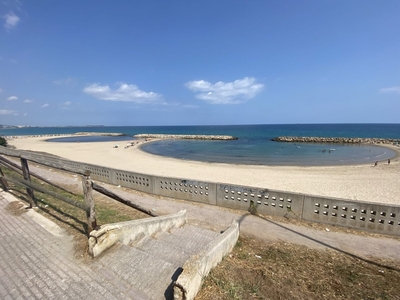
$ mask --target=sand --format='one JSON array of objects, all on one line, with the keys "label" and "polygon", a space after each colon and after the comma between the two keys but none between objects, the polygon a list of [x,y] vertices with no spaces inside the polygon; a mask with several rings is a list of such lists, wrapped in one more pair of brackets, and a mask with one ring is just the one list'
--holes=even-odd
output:
[{"label": "sand", "polygon": [[[119,148],[113,148],[116,142],[74,143],[68,143],[46,142],[46,137],[28,137],[8,140],[8,144],[22,150],[43,151],[69,159],[118,169],[159,176],[234,184],[323,196],[390,204],[400,204],[400,164],[399,155],[392,159],[390,164],[385,161],[379,162],[375,168],[373,164],[363,165],[331,166],[264,166],[210,163],[181,160],[153,155],[140,150],[140,144],[125,148],[126,142],[118,142]],[[393,146],[387,146],[399,153],[400,148]]]}]

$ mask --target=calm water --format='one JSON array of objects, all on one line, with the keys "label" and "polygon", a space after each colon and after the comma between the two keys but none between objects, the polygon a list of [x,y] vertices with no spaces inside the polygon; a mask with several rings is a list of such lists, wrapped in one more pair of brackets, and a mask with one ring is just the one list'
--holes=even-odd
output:
[{"label": "calm water", "polygon": [[214,162],[249,164],[288,165],[327,165],[369,163],[378,160],[385,160],[394,156],[395,152],[379,146],[369,146],[328,144],[280,143],[269,140],[278,136],[299,136],[385,138],[395,138],[400,139],[400,124],[292,124],[290,125],[243,125],[221,126],[176,126],[130,127],[58,127],[7,129],[0,130],[0,135],[26,135],[65,134],[85,131],[96,132],[118,132],[126,134],[126,137],[79,137],[58,140],[64,142],[92,142],[108,140],[119,141],[133,140],[130,136],[141,133],[190,134],[230,135],[240,138],[238,140],[228,141],[163,140],[144,145],[142,149],[153,154],[184,159]]}]

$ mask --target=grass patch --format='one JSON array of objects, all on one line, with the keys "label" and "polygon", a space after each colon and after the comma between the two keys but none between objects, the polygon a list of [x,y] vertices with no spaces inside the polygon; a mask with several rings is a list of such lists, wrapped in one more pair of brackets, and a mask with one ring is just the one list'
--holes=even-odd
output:
[{"label": "grass patch", "polygon": [[209,275],[205,280],[196,300],[217,299],[352,299],[400,299],[398,292],[398,284],[400,280],[400,262],[375,260],[373,263],[331,250],[317,250],[298,245],[287,243],[268,243],[248,237],[240,237],[238,242],[231,254],[226,257]]}]

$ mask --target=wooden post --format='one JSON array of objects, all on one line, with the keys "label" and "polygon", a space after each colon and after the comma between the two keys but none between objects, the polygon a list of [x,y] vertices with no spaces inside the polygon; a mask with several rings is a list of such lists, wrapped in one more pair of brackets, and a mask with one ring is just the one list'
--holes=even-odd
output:
[{"label": "wooden post", "polygon": [[4,174],[1,168],[0,169],[0,182],[2,187],[4,191],[8,191],[9,189],[7,181],[3,178],[4,176]]},{"label": "wooden post", "polygon": [[92,183],[90,177],[90,173],[88,170],[87,173],[83,176],[82,177],[82,181],[84,197],[87,208],[86,212],[88,227],[88,237],[90,233],[90,232],[97,228],[96,216],[94,204],[93,194]]},{"label": "wooden post", "polygon": [[[20,160],[24,179],[30,182],[31,182],[28,164],[28,162],[26,159],[22,158]],[[30,208],[37,206],[36,203],[33,190],[31,188],[27,187],[26,189],[28,196],[30,204]]]}]

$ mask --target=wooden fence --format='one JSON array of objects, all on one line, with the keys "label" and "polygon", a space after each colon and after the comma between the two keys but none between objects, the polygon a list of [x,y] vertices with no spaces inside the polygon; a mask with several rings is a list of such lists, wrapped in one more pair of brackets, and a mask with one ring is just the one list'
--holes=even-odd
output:
[{"label": "wooden fence", "polygon": [[[24,179],[18,179],[6,176],[0,167],[0,184],[4,191],[10,190],[9,182],[22,186],[26,188],[29,204],[29,208],[37,207],[37,200],[33,192],[36,191],[46,194],[86,212],[88,230],[87,234],[89,235],[91,231],[97,228],[96,212],[94,203],[93,190],[98,192],[153,217],[159,216],[153,212],[133,203],[128,200],[97,184],[90,179],[90,171],[86,170],[69,169],[58,164],[53,164],[46,160],[46,156],[43,156],[43,159],[37,157],[29,159],[20,154],[13,154],[9,153],[6,155],[16,158],[20,160],[20,166],[14,162],[0,155],[0,165],[21,175]],[[31,176],[36,178],[68,193],[77,197],[78,194],[74,193],[55,183],[50,181],[35,173],[29,170],[28,159],[41,165],[76,174],[81,175],[84,201],[83,202],[77,201],[49,190],[39,185],[32,183]]]}]

